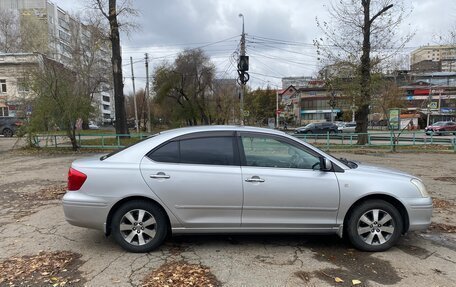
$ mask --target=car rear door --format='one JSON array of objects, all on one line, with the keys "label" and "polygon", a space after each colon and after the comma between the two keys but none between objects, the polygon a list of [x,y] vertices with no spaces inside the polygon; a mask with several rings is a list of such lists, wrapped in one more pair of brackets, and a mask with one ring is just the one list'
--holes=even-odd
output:
[{"label": "car rear door", "polygon": [[141,164],[141,172],[149,187],[167,206],[186,228],[207,228],[240,227],[242,203],[243,199],[241,173],[237,148],[232,132],[219,132],[217,133],[198,133],[179,138],[165,143],[151,151],[143,160]]},{"label": "car rear door", "polygon": [[336,224],[336,219],[339,203],[339,186],[335,173],[322,171],[319,168],[320,159],[318,154],[296,143],[291,143],[289,139],[279,136],[272,137],[259,134],[241,133],[239,142],[241,155],[243,184],[244,188],[244,202],[242,216],[242,226],[253,228],[273,228],[320,229],[333,228]]}]

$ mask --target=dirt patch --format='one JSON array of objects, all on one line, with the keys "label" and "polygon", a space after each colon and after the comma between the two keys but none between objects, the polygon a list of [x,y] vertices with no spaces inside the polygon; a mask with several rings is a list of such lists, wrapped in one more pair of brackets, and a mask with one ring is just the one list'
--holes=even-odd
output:
[{"label": "dirt patch", "polygon": [[148,274],[142,282],[140,286],[145,287],[151,287],[174,286],[178,287],[197,286],[201,286],[212,287],[221,286],[221,284],[211,272],[208,267],[198,264],[190,264],[184,261],[178,261],[180,262],[165,263],[157,269]]},{"label": "dirt patch", "polygon": [[439,181],[447,182],[456,184],[456,177],[451,177],[446,176],[442,177],[435,177],[432,179]]},{"label": "dirt patch", "polygon": [[8,185],[8,189],[4,190],[0,193],[0,197],[2,200],[0,205],[3,211],[7,211],[9,215],[12,215],[13,219],[20,219],[36,211],[37,208],[49,204],[51,200],[60,200],[66,191],[66,186],[62,184],[54,184],[41,189],[37,192],[33,193],[22,192],[18,192],[21,188],[16,185]]},{"label": "dirt patch", "polygon": [[435,232],[452,233],[456,233],[456,226],[452,225],[437,223],[432,223],[429,228],[430,230]]},{"label": "dirt patch", "polygon": [[78,269],[82,262],[80,259],[81,255],[67,251],[58,251],[56,252],[41,252],[37,255],[17,257],[13,257],[0,263],[0,285],[15,286],[66,286],[84,286],[85,281],[82,277]]},{"label": "dirt patch", "polygon": [[298,271],[294,273],[295,276],[299,278],[304,282],[306,282],[306,283],[310,281],[310,278],[312,278],[312,274],[308,272],[302,271]]},{"label": "dirt patch", "polygon": [[449,208],[454,206],[454,203],[446,200],[435,198],[433,198],[433,207],[436,208]]},{"label": "dirt patch", "polygon": [[418,246],[410,245],[406,245],[398,244],[396,247],[402,251],[410,255],[417,257],[421,259],[426,259],[432,255],[434,253]]},{"label": "dirt patch", "polygon": [[352,286],[352,280],[357,280],[362,282],[356,286],[367,286],[366,282],[371,281],[385,285],[391,285],[396,284],[402,280],[397,274],[395,269],[390,262],[374,257],[374,253],[361,252],[351,248],[324,244],[316,245],[311,249],[314,253],[313,257],[319,261],[330,263],[338,267],[321,269],[313,272],[314,276],[333,285],[337,282],[337,286]]},{"label": "dirt patch", "polygon": [[6,199],[3,203],[1,207],[5,209],[8,208],[11,215],[13,215],[13,218],[17,220],[29,215],[34,212],[36,212],[39,207],[49,204],[51,200],[60,200],[66,191],[66,187],[61,184],[56,185],[52,185],[41,189],[37,192],[34,193],[16,192],[1,193]]}]

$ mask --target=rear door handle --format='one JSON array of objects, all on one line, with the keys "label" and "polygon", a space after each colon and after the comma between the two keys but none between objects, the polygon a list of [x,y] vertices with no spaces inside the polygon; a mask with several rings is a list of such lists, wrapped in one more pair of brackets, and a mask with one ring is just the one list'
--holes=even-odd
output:
[{"label": "rear door handle", "polygon": [[258,176],[253,176],[250,178],[244,180],[247,182],[264,182],[266,181]]},{"label": "rear door handle", "polygon": [[171,176],[167,175],[163,172],[158,172],[157,174],[151,175],[150,174],[150,178],[155,179],[169,179],[170,177]]}]

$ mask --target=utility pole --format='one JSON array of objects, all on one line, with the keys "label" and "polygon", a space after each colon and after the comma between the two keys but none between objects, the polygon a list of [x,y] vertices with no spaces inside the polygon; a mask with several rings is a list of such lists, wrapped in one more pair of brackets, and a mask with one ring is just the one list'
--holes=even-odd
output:
[{"label": "utility pole", "polygon": [[133,96],[134,106],[135,118],[135,122],[136,132],[139,133],[139,126],[137,108],[136,96],[135,85],[135,81],[134,74],[132,57],[130,57],[131,70],[132,78]]},{"label": "utility pole", "polygon": [[276,129],[280,128],[279,127],[279,96],[278,87],[276,90]]},{"label": "utility pole", "polygon": [[149,89],[149,60],[148,53],[145,53],[145,59],[146,77],[146,95],[147,111],[148,115],[147,128],[147,132],[150,133],[151,133],[151,119],[150,108]]},{"label": "utility pole", "polygon": [[249,68],[249,59],[247,55],[246,57],[245,41],[244,18],[243,14],[240,13],[239,15],[242,19],[242,30],[240,46],[240,56],[238,64],[238,73],[239,75],[238,82],[240,85],[240,124],[244,126],[244,103],[245,85],[249,79],[249,75],[247,72]]}]

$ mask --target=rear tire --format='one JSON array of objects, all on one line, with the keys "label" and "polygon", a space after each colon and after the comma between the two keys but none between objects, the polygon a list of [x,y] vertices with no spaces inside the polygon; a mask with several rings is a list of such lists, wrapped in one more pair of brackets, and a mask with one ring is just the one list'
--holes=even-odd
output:
[{"label": "rear tire", "polygon": [[347,223],[347,232],[348,238],[354,247],[363,251],[374,252],[387,250],[396,244],[399,239],[403,229],[403,220],[398,210],[391,204],[382,200],[370,200],[362,203],[354,208],[354,209],[349,216]]},{"label": "rear tire", "polygon": [[7,128],[5,128],[2,133],[4,136],[5,137],[12,137],[13,135],[13,131],[11,129]]},{"label": "rear tire", "polygon": [[143,253],[152,251],[159,247],[166,238],[168,229],[166,215],[162,209],[154,203],[145,201],[134,200],[127,202],[119,207],[115,212],[112,219],[112,226],[111,224],[113,238],[122,248],[130,252],[139,253]]}]

